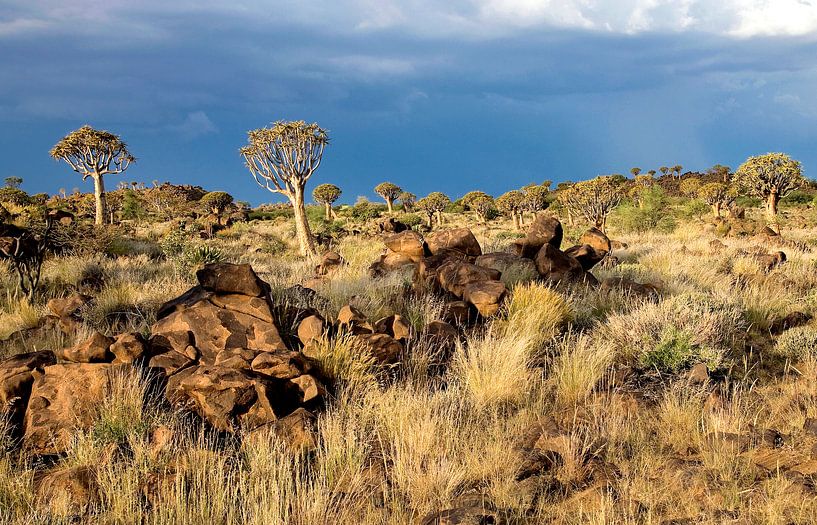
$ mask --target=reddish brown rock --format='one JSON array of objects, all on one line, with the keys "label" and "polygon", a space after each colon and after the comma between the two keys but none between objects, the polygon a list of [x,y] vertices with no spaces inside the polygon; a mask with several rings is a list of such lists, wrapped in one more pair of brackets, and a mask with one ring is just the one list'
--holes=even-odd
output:
[{"label": "reddish brown rock", "polygon": [[335,271],[346,263],[341,255],[333,251],[326,251],[321,257],[320,263],[316,266],[315,271],[316,275],[327,275]]},{"label": "reddish brown rock", "polygon": [[35,475],[34,482],[34,487],[37,500],[51,511],[57,515],[82,516],[90,512],[100,502],[100,489],[96,470],[90,466],[76,466],[72,467],[58,467]]},{"label": "reddish brown rock", "polygon": [[278,351],[280,352],[261,352],[252,360],[251,365],[252,370],[260,374],[271,377],[281,379],[292,379],[301,375],[309,371],[311,367],[301,353],[293,351],[289,352]]},{"label": "reddish brown rock", "polygon": [[236,294],[259,297],[268,291],[268,285],[259,278],[249,264],[216,263],[207,265],[196,272],[197,279],[204,289],[221,294]]},{"label": "reddish brown rock", "polygon": [[215,294],[209,297],[210,302],[217,307],[249,315],[268,323],[273,322],[269,303],[266,298],[256,297],[250,297],[238,294]]},{"label": "reddish brown rock", "polygon": [[138,333],[124,333],[116,336],[109,350],[115,356],[114,363],[131,363],[143,356],[146,350],[146,345],[143,337]]},{"label": "reddish brown rock", "polygon": [[436,320],[430,322],[424,327],[421,338],[433,347],[436,347],[447,353],[454,348],[459,340],[459,332],[451,325],[443,321]]},{"label": "reddish brown rock", "polygon": [[432,255],[438,254],[445,250],[457,251],[469,256],[475,257],[482,254],[480,246],[473,234],[468,228],[460,228],[456,229],[444,230],[433,233],[426,238],[426,242],[429,250]]},{"label": "reddish brown rock", "polygon": [[580,237],[579,242],[580,245],[585,244],[589,245],[597,252],[604,254],[606,254],[610,252],[612,248],[610,239],[602,231],[595,227],[591,227]]},{"label": "reddish brown rock", "polygon": [[313,450],[317,445],[316,428],[316,418],[313,413],[303,408],[299,408],[290,414],[274,422],[259,427],[246,434],[244,442],[253,445],[259,445],[273,436],[284,441],[292,450],[306,451]]},{"label": "reddish brown rock", "polygon": [[474,305],[479,313],[484,317],[488,317],[492,316],[498,312],[505,298],[507,291],[505,285],[500,281],[481,281],[468,284],[465,288],[463,296],[465,300]]},{"label": "reddish brown rock", "polygon": [[563,283],[580,282],[584,277],[585,273],[580,263],[576,259],[565,254],[550,244],[544,244],[536,256],[535,263],[539,274],[550,281]]},{"label": "reddish brown rock", "polygon": [[581,244],[583,245],[574,246],[564,251],[565,255],[572,257],[578,261],[584,271],[588,271],[605,258],[607,252],[600,252],[598,251],[588,244]]},{"label": "reddish brown rock", "polygon": [[474,321],[475,314],[473,314],[471,306],[466,301],[452,301],[445,304],[442,313],[442,319],[447,323],[457,326],[465,326],[469,325]]},{"label": "reddish brown rock", "polygon": [[384,333],[398,340],[408,340],[411,336],[412,329],[408,322],[403,319],[401,315],[391,315],[377,321],[374,325],[374,331],[378,333]]},{"label": "reddish brown rock", "polygon": [[469,284],[486,281],[498,281],[501,274],[496,270],[490,268],[486,268],[472,264],[463,262],[451,261],[440,267],[437,273],[437,280],[441,288],[459,298],[463,297],[466,288]]},{"label": "reddish brown rock", "polygon": [[109,350],[114,340],[98,332],[94,332],[93,335],[83,342],[73,347],[59,350],[55,353],[59,359],[76,363],[92,363],[109,362],[113,360],[114,356]]},{"label": "reddish brown rock", "polygon": [[307,345],[310,341],[321,339],[325,334],[325,328],[324,321],[319,315],[312,315],[303,319],[299,324],[297,332],[298,338],[303,345]]},{"label": "reddish brown rock", "polygon": [[48,301],[46,306],[55,316],[60,318],[69,317],[76,317],[80,310],[84,306],[92,300],[92,297],[77,293],[76,293],[64,298],[55,298]]},{"label": "reddish brown rock", "polygon": [[539,213],[533,223],[529,226],[525,237],[512,243],[512,247],[516,255],[528,258],[533,259],[545,244],[548,244],[559,250],[563,237],[563,229],[559,220],[554,217]]},{"label": "reddish brown rock", "polygon": [[492,269],[499,271],[503,275],[507,272],[522,275],[530,274],[531,275],[536,275],[536,268],[534,262],[530,259],[521,257],[512,253],[498,252],[494,252],[477,257],[475,261],[476,265]]},{"label": "reddish brown rock", "polygon": [[34,370],[40,370],[46,366],[56,363],[56,356],[50,351],[40,351],[31,353],[19,354],[0,361],[0,418],[10,422],[14,431],[19,430],[25,409],[28,402],[34,380]]},{"label": "reddish brown rock", "polygon": [[386,246],[392,253],[404,256],[414,262],[419,262],[426,254],[426,247],[422,236],[416,232],[410,230],[390,235],[384,236],[383,241]]},{"label": "reddish brown rock", "polygon": [[379,364],[390,364],[396,362],[403,349],[402,345],[392,337],[386,334],[361,334],[356,336],[363,350],[370,353]]}]

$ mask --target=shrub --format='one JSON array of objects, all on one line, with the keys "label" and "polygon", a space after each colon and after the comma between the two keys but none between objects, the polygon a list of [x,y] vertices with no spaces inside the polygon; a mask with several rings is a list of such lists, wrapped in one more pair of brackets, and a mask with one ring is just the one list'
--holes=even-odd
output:
[{"label": "shrub", "polygon": [[774,353],[779,356],[794,361],[799,361],[811,354],[813,355],[817,354],[817,328],[807,325],[788,329],[780,335],[774,347]]},{"label": "shrub", "polygon": [[667,212],[669,204],[664,191],[660,186],[654,186],[641,192],[640,198],[641,206],[635,206],[631,204],[620,206],[616,214],[617,222],[624,231],[635,233],[644,233],[650,231],[657,231],[663,233],[670,233],[675,230],[676,224],[675,218]]},{"label": "shrub", "polygon": [[423,223],[423,219],[419,215],[412,213],[408,213],[401,216],[399,220],[403,223],[410,227],[413,227]]},{"label": "shrub", "polygon": [[184,251],[181,263],[184,268],[190,271],[194,271],[208,264],[221,262],[226,259],[220,250],[208,245],[197,245],[188,248]]},{"label": "shrub", "polygon": [[622,358],[631,365],[640,368],[657,368],[662,372],[672,373],[697,362],[704,362],[711,370],[723,366],[732,351],[742,348],[747,326],[741,310],[736,305],[713,302],[710,298],[684,294],[667,299],[657,304],[647,303],[629,313],[610,315],[606,324],[606,335],[614,345],[623,351]]}]

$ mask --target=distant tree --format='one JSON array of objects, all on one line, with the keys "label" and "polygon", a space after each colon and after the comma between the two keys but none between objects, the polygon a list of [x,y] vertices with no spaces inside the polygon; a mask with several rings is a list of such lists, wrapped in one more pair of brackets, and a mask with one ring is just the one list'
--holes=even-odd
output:
[{"label": "distant tree", "polygon": [[630,173],[634,176],[632,177],[637,177],[641,172],[642,171],[641,168],[637,167],[634,167],[630,169]]},{"label": "distant tree", "polygon": [[386,202],[389,214],[393,212],[393,204],[402,192],[402,189],[398,186],[390,182],[384,182],[377,185],[374,189],[375,192],[383,198]]},{"label": "distant tree", "polygon": [[707,170],[707,173],[718,178],[720,180],[725,184],[730,182],[731,174],[731,168],[727,166],[716,164]]},{"label": "distant tree", "polygon": [[524,195],[524,208],[534,214],[547,208],[549,204],[548,200],[549,190],[547,186],[543,185],[530,184],[521,188]]},{"label": "distant tree", "polygon": [[679,190],[684,196],[692,197],[696,195],[702,183],[700,179],[695,177],[690,177],[683,180],[679,185]]},{"label": "distant tree", "polygon": [[494,201],[493,197],[481,191],[472,191],[463,196],[462,203],[468,208],[476,212],[480,219],[487,222],[492,209],[494,209]]},{"label": "distant tree", "polygon": [[444,194],[440,192],[433,192],[416,202],[417,208],[423,211],[427,216],[428,222],[428,226],[431,227],[433,218],[436,216],[438,225],[442,225],[441,212],[451,204],[450,199]]},{"label": "distant tree", "polygon": [[5,186],[7,187],[0,188],[0,202],[14,204],[20,206],[25,206],[32,203],[32,197],[22,189]]},{"label": "distant tree", "polygon": [[96,210],[95,223],[100,225],[105,222],[107,215],[107,207],[104,183],[104,176],[123,173],[136,160],[129,151],[125,142],[118,136],[107,131],[97,130],[87,124],[63,137],[49,152],[53,158],[64,161],[85,180],[89,177],[93,178]]},{"label": "distant tree", "polygon": [[412,193],[404,191],[398,196],[398,200],[399,200],[403,207],[404,211],[411,212],[416,202],[416,196]]},{"label": "distant tree", "polygon": [[225,210],[232,204],[234,199],[229,193],[222,191],[214,191],[206,194],[201,198],[200,203],[203,206],[215,215],[219,226],[222,222],[222,217]]},{"label": "distant tree", "polygon": [[650,177],[654,177],[656,173],[656,170],[652,169],[650,171],[649,169],[647,173]]},{"label": "distant tree", "polygon": [[12,176],[4,178],[5,187],[14,189],[18,189],[21,184],[22,184],[23,180],[21,177]]},{"label": "distant tree", "polygon": [[663,174],[665,177],[670,170],[670,168],[666,166],[663,166],[659,167],[659,171]]},{"label": "distant tree", "polygon": [[525,207],[525,194],[519,190],[510,190],[496,199],[496,204],[500,211],[512,218],[515,228],[518,229],[521,227],[521,214]]},{"label": "distant tree", "polygon": [[339,198],[342,193],[342,190],[334,184],[324,183],[315,187],[312,194],[314,201],[325,206],[325,219],[328,221],[332,219],[333,212],[332,209],[332,204]]},{"label": "distant tree", "polygon": [[774,219],[777,213],[779,200],[787,194],[805,184],[806,180],[802,175],[800,162],[792,159],[787,155],[782,153],[770,153],[763,155],[751,157],[741,165],[735,173],[734,179],[737,185],[742,191],[766,199],[766,210],[769,218]]},{"label": "distant tree", "polygon": [[122,209],[122,219],[138,219],[142,217],[143,213],[142,205],[137,192],[133,189],[130,188],[125,190],[123,198]]},{"label": "distant tree", "polygon": [[575,215],[582,216],[597,228],[605,232],[607,216],[620,203],[622,196],[620,185],[610,176],[601,176],[590,180],[578,183],[568,190],[560,194],[560,202]]},{"label": "distant tree", "polygon": [[638,203],[639,209],[643,209],[644,205],[644,193],[654,186],[655,181],[653,177],[654,170],[651,170],[652,174],[642,175],[636,175],[634,178],[634,183],[629,192],[629,196]]},{"label": "distant tree", "polygon": [[735,192],[725,184],[716,182],[712,182],[703,185],[698,188],[696,192],[698,197],[711,206],[714,217],[720,217],[722,209],[735,200]]},{"label": "distant tree", "polygon": [[677,164],[671,168],[671,171],[675,172],[676,176],[676,177],[680,179],[681,173],[682,169],[683,171],[683,166],[679,164]]},{"label": "distant tree", "polygon": [[240,152],[244,159],[249,170],[258,184],[274,193],[281,193],[288,198],[293,207],[296,230],[302,254],[311,257],[317,256],[315,241],[309,228],[304,202],[304,192],[306,183],[321,163],[323,151],[329,141],[327,132],[315,123],[309,124],[303,121],[277,121],[269,127],[248,131],[248,145],[241,148]]}]

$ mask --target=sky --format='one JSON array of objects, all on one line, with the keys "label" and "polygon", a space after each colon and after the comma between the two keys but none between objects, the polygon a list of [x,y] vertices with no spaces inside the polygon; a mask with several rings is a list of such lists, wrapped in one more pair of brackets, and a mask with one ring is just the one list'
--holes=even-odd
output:
[{"label": "sky", "polygon": [[170,0],[0,0],[0,178],[19,176],[28,192],[92,191],[91,183],[48,156],[48,150],[65,134],[85,123],[120,134],[138,160],[122,177],[108,177],[109,189],[120,180],[190,184],[226,191],[253,204],[283,200],[255,184],[238,153],[248,131],[281,119],[315,121],[328,130],[331,142],[307,188],[329,181],[343,189],[342,202],[354,202],[359,195],[374,199],[373,186],[388,180],[421,197],[434,190],[456,197],[476,188],[497,195],[533,182],[589,179],[598,175],[682,164],[686,170],[703,170],[717,163],[736,167],[749,156],[780,150],[801,161],[807,177],[817,162],[817,0],[300,0]]}]

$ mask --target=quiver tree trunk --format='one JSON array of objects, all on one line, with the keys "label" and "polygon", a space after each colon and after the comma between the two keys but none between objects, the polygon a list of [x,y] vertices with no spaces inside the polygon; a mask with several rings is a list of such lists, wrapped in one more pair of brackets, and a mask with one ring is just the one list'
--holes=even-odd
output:
[{"label": "quiver tree trunk", "polygon": [[331,203],[327,202],[325,204],[325,219],[329,222],[332,218],[332,210]]},{"label": "quiver tree trunk", "polygon": [[103,177],[100,175],[93,176],[94,184],[95,206],[95,225],[103,225],[106,221],[108,213]]},{"label": "quiver tree trunk", "polygon": [[767,215],[770,219],[774,219],[776,217],[778,210],[779,194],[774,192],[768,195],[766,205],[766,209]]},{"label": "quiver tree trunk", "polygon": [[713,203],[711,206],[713,214],[716,218],[720,218],[721,216],[721,203]]},{"label": "quiver tree trunk", "polygon": [[438,210],[436,213],[437,223],[440,227],[441,226],[443,225],[443,221],[442,212]]},{"label": "quiver tree trunk", "polygon": [[515,230],[516,229],[520,229],[520,223],[518,215],[515,211],[511,214],[513,221]]},{"label": "quiver tree trunk", "polygon": [[433,228],[433,212],[427,214],[427,225],[429,228]]},{"label": "quiver tree trunk", "polygon": [[294,194],[288,195],[293,206],[296,231],[299,243],[301,254],[305,256],[312,257],[316,256],[317,252],[314,239],[311,233],[305,210],[303,192],[301,188],[296,188]]},{"label": "quiver tree trunk", "polygon": [[386,200],[388,213],[393,213],[393,199],[388,198],[384,199]]}]

